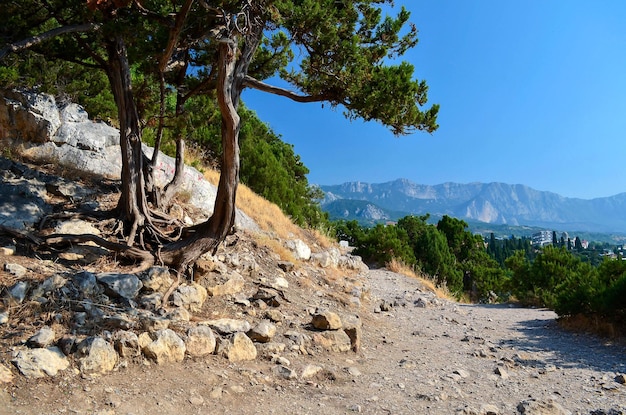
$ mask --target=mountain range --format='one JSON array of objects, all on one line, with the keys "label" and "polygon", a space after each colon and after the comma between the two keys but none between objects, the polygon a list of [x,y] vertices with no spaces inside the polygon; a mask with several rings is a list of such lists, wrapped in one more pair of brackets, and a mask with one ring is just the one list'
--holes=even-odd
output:
[{"label": "mountain range", "polygon": [[329,213],[332,219],[358,220],[363,223],[393,221],[408,215],[422,215],[428,213],[435,218],[448,215],[470,222],[494,225],[523,226],[562,231],[574,231],[612,233],[626,233],[626,192],[614,196],[591,199],[568,198],[552,192],[536,190],[527,186],[518,184],[514,185],[496,182],[462,184],[449,182],[437,185],[416,184],[406,179],[400,179],[390,182],[374,184],[361,182],[349,182],[337,185],[320,185],[325,195],[321,207]]}]

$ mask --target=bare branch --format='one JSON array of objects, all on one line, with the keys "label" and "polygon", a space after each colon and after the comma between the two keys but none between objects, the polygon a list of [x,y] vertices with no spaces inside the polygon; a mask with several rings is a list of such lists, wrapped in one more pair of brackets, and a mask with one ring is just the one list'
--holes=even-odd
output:
[{"label": "bare branch", "polygon": [[81,32],[89,32],[99,30],[102,24],[90,23],[77,25],[59,27],[46,32],[8,45],[1,49],[0,50],[0,60],[9,53],[15,53],[31,47],[52,38],[63,34]]},{"label": "bare branch", "polygon": [[245,86],[269,93],[285,97],[300,103],[305,103],[327,101],[335,100],[337,98],[328,93],[324,93],[316,95],[300,95],[290,90],[270,85],[256,79],[246,74],[244,81]]}]

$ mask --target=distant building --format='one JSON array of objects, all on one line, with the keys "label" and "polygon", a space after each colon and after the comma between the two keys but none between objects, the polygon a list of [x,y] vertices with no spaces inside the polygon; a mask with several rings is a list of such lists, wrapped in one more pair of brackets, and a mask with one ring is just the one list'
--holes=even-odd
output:
[{"label": "distant building", "polygon": [[531,240],[534,247],[542,247],[547,245],[551,245],[553,240],[553,232],[551,231],[542,231],[532,234]]}]

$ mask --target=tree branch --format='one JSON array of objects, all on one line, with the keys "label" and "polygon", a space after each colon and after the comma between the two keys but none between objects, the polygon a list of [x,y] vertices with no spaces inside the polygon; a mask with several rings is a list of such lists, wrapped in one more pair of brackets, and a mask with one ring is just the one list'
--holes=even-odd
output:
[{"label": "tree branch", "polygon": [[0,50],[0,60],[9,53],[15,53],[31,47],[52,38],[63,34],[81,32],[86,32],[99,30],[102,24],[90,23],[85,24],[59,27],[46,32],[8,45],[1,49]]},{"label": "tree branch", "polygon": [[292,91],[282,88],[270,85],[256,79],[246,74],[243,84],[244,86],[256,89],[265,92],[286,97],[294,101],[301,103],[305,103],[326,101],[337,100],[334,96],[329,93],[323,93],[316,95],[300,95]]}]

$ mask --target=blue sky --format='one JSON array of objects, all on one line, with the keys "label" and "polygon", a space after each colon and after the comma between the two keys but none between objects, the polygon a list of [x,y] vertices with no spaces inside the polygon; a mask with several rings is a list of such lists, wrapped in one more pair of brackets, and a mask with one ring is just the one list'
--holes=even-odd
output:
[{"label": "blue sky", "polygon": [[419,133],[396,138],[380,124],[346,120],[340,110],[332,110],[328,105],[295,103],[285,98],[247,90],[242,99],[285,141],[291,143],[310,171],[308,178],[311,184],[338,184],[349,181],[379,183],[404,178],[422,184],[489,182],[524,184],[537,189],[585,199],[615,195],[626,191],[626,1],[537,0],[512,1],[492,0],[446,0],[434,1],[396,0],[396,6],[403,4],[411,11],[411,20],[419,28],[419,44],[403,58],[415,66],[416,78],[426,80],[429,86],[429,103],[440,103],[439,128],[434,134]]}]

